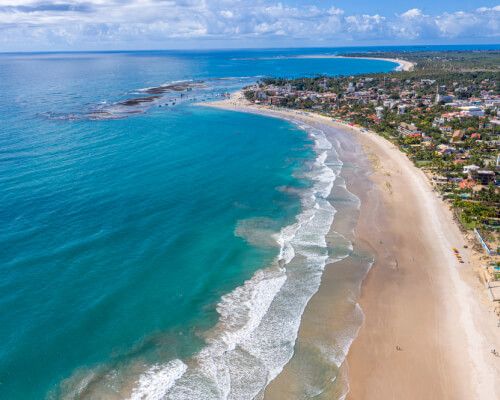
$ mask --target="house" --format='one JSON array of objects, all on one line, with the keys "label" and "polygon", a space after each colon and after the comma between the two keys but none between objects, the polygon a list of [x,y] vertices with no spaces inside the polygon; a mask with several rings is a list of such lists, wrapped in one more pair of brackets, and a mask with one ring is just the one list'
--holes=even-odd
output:
[{"label": "house", "polygon": [[399,125],[398,130],[399,133],[404,136],[414,135],[418,135],[421,136],[422,134],[420,130],[413,124],[404,123],[404,122]]},{"label": "house", "polygon": [[473,179],[475,179],[479,183],[483,185],[487,185],[495,182],[495,173],[494,171],[484,170],[477,170],[472,175]]},{"label": "house", "polygon": [[472,179],[468,178],[463,180],[459,183],[459,188],[462,189],[471,189],[476,185],[476,181],[475,181]]},{"label": "house", "polygon": [[472,164],[473,165],[467,165],[463,167],[463,173],[469,175],[470,177],[472,173],[480,169],[480,167],[476,165]]},{"label": "house", "polygon": [[421,84],[428,85],[433,85],[436,81],[437,80],[425,79],[421,79]]},{"label": "house", "polygon": [[394,108],[397,104],[399,102],[390,100],[387,100],[383,101],[383,105],[386,109],[387,108],[391,109]]},{"label": "house", "polygon": [[448,183],[448,178],[444,176],[437,175],[432,177],[432,181],[437,185],[443,185]]},{"label": "house", "polygon": [[439,120],[440,123],[443,124],[448,121],[450,121],[456,118],[461,118],[459,117],[464,116],[459,112],[447,112],[449,113],[444,113]]},{"label": "house", "polygon": [[452,154],[456,152],[456,150],[454,147],[446,145],[447,144],[441,144],[436,147],[436,151],[441,155],[448,155]]},{"label": "house", "polygon": [[462,140],[464,135],[462,131],[460,130],[455,130],[452,136],[452,142],[458,142]]}]

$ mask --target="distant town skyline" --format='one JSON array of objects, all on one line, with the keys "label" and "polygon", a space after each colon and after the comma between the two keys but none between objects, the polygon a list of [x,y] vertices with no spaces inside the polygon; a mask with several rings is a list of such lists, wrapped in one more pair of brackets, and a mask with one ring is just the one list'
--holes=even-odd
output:
[{"label": "distant town skyline", "polygon": [[96,0],[80,1],[68,0],[56,1],[0,0],[0,51],[95,50],[130,49],[184,49],[270,47],[318,47],[428,44],[491,44],[500,42],[500,5],[490,1],[472,2],[463,0],[438,2],[429,0],[398,2],[383,0],[376,2],[366,0],[333,2],[293,0],[278,1],[260,0],[250,2],[239,0]]}]

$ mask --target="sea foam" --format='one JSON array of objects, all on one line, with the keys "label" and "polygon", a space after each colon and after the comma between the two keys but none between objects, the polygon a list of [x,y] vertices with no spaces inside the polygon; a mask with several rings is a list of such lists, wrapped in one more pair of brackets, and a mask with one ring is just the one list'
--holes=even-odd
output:
[{"label": "sea foam", "polygon": [[135,387],[129,400],[161,400],[167,392],[180,377],[184,374],[188,367],[181,360],[174,360],[164,365],[155,365],[149,368],[139,379],[137,387]]},{"label": "sea foam", "polygon": [[336,157],[335,151],[322,131],[303,126],[314,140],[317,157],[306,176],[314,184],[302,194],[302,210],[294,223],[283,228],[275,239],[280,247],[278,258],[272,266],[256,272],[252,278],[222,298],[217,307],[219,321],[208,337],[206,346],[186,364],[180,360],[175,360],[165,365],[152,367],[140,377],[134,390],[132,399],[155,399],[162,398],[174,400],[187,399],[250,399],[261,398],[267,385],[276,378],[293,355],[293,351],[302,315],[309,300],[319,289],[322,273],[329,257],[326,239],[335,215],[335,209],[327,199],[342,167],[340,159],[327,163],[329,153]]}]

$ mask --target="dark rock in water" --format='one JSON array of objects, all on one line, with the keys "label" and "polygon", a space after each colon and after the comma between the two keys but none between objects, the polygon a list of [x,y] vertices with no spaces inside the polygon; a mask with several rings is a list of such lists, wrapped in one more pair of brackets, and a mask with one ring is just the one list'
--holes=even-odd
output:
[{"label": "dark rock in water", "polygon": [[148,96],[150,97],[145,97],[139,98],[129,99],[118,103],[118,105],[127,106],[134,106],[139,105],[144,103],[148,103],[152,102],[157,99],[161,97],[159,96]]},{"label": "dark rock in water", "polygon": [[[156,101],[162,98],[165,93],[189,91],[195,88],[201,88],[206,87],[202,81],[196,82],[185,82],[159,86],[140,90],[140,92],[148,94],[150,96],[136,97],[127,99],[111,104],[101,105],[95,109],[76,118],[86,118],[90,120],[109,120],[126,118],[129,116],[144,113]],[[163,101],[159,101],[154,105],[160,107],[176,106],[178,99],[177,97],[174,99],[163,98]],[[182,99],[185,95],[181,93],[179,99]],[[71,119],[67,116],[63,116],[64,119]],[[56,119],[52,115],[51,119]]]},{"label": "dark rock in water", "polygon": [[152,94],[161,94],[165,93],[169,91],[170,90],[165,87],[156,87],[154,88],[150,88],[142,91],[145,93]]},{"label": "dark rock in water", "polygon": [[177,92],[188,91],[192,90],[192,88],[197,87],[204,87],[204,84],[201,82],[186,82],[182,83],[172,84],[154,87],[142,90],[144,93],[151,94],[162,94],[173,91]]}]

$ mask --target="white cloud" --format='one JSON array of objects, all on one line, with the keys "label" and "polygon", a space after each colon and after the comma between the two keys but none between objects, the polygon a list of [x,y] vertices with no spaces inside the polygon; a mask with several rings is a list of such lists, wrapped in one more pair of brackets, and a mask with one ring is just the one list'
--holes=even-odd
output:
[{"label": "white cloud", "polygon": [[421,10],[417,8],[412,8],[414,9],[410,9],[402,14],[401,15],[402,18],[409,19],[417,18],[423,16],[423,14]]},{"label": "white cloud", "polygon": [[383,31],[383,25],[385,21],[385,17],[383,17],[377,14],[375,15],[368,15],[360,15],[346,16],[345,20],[347,24],[347,31],[352,32],[366,34],[375,32],[379,32],[382,28]]},{"label": "white cloud", "polygon": [[437,37],[437,30],[434,17],[424,14],[419,8],[414,8],[408,10],[400,15],[394,20],[390,22],[389,27],[390,30],[394,36],[411,40],[422,38],[432,38]]},{"label": "white cloud", "polygon": [[234,15],[232,11],[228,10],[222,10],[221,12],[220,10],[220,15],[225,18],[227,18],[229,19],[234,17]]},{"label": "white cloud", "polygon": [[499,37],[500,27],[500,7],[493,7],[493,8],[476,12],[464,12],[460,11],[452,13],[446,13],[436,18],[436,23],[440,32],[440,36],[449,38],[464,37]]},{"label": "white cloud", "polygon": [[345,12],[341,9],[334,7],[332,7],[328,9],[327,12],[329,15],[343,15],[344,13]]},{"label": "white cloud", "polygon": [[495,11],[500,12],[500,5],[495,6],[490,8],[486,7],[481,7],[476,10],[478,12],[484,12]]},{"label": "white cloud", "polygon": [[250,41],[256,38],[272,42],[273,38],[286,38],[292,44],[299,39],[304,43],[308,41],[328,41],[332,44],[354,40],[360,41],[367,40],[374,41],[494,38],[500,38],[500,6],[490,7],[480,7],[472,11],[452,11],[436,15],[426,15],[420,8],[412,8],[399,15],[346,14],[343,10],[330,4],[291,6],[284,1],[262,0],[247,1],[240,0],[61,0],[56,2],[25,0],[0,0],[0,42],[6,47],[14,47],[29,43],[36,47],[64,46],[69,47],[97,41],[108,47],[122,43],[157,43],[157,47],[168,41],[181,39]]}]

